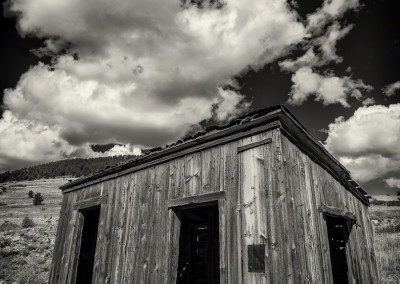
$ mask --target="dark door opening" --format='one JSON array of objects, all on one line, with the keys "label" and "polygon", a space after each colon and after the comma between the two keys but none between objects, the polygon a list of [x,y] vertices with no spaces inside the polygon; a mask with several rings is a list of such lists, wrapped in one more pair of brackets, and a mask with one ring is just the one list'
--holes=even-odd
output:
[{"label": "dark door opening", "polygon": [[100,207],[99,207],[88,210],[80,211],[84,218],[80,249],[78,266],[77,271],[76,284],[91,284],[92,282],[93,271],[97,237],[99,220],[100,211]]},{"label": "dark door opening", "polygon": [[181,224],[179,244],[179,254],[178,265],[177,284],[220,284],[219,257],[219,223],[218,204],[214,205],[198,207],[189,209],[180,209],[178,215],[180,216]]},{"label": "dark door opening", "polygon": [[338,217],[334,217],[326,215],[325,218],[326,218],[328,233],[330,252],[332,270],[333,280],[334,284],[349,284],[348,275],[348,270],[346,252],[346,245],[348,241],[350,231],[349,226],[349,221],[343,218]]}]

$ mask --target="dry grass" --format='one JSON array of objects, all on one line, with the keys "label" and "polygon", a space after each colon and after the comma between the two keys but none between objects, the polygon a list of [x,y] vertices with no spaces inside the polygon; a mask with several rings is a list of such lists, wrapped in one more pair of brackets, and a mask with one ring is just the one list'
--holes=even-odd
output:
[{"label": "dry grass", "polygon": [[372,205],[370,209],[370,217],[372,221],[374,229],[375,250],[379,272],[380,273],[381,283],[399,283],[400,275],[400,207],[386,206],[381,205],[377,206]]},{"label": "dry grass", "polygon": [[[21,283],[40,284],[47,283],[51,260],[62,195],[58,187],[68,181],[61,178],[55,179],[31,181],[11,183],[3,184],[8,190],[0,195],[0,283]],[[36,192],[41,192],[44,198],[43,205],[33,206],[33,199],[28,197],[29,190]],[[33,227],[23,228],[23,221],[27,216],[34,221]]]}]

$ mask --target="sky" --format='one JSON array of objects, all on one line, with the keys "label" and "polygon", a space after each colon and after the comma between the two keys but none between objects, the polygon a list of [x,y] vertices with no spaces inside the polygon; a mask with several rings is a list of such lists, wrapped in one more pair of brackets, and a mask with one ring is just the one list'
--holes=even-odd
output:
[{"label": "sky", "polygon": [[1,118],[0,123],[0,172],[61,159],[79,157],[95,157],[122,154],[140,154],[140,149],[164,145],[212,123],[224,123],[248,111],[284,103],[306,127],[337,159],[351,171],[353,177],[371,194],[396,193],[400,187],[400,22],[397,18],[400,12],[400,2],[395,0],[326,0],[316,1],[248,0],[205,1],[145,0],[61,0],[7,0],[2,6],[0,53]]}]

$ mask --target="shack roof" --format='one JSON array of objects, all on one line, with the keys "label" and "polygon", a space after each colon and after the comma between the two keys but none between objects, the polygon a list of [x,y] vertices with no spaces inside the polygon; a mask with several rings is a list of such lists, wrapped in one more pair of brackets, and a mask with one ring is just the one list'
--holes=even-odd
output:
[{"label": "shack roof", "polygon": [[[70,182],[60,187],[64,193],[106,180],[114,178],[132,172],[180,157],[188,154],[233,141],[243,137],[240,133],[268,125],[270,129],[280,127],[283,133],[302,150],[306,152],[310,157],[333,175],[344,187],[350,191],[365,204],[369,205],[367,193],[351,176],[350,172],[326,150],[324,146],[313,137],[308,131],[294,116],[284,105],[276,105],[248,113],[231,121],[224,125],[215,125],[208,127],[203,131],[196,133],[195,135],[186,137],[166,146],[154,148],[135,158],[125,161],[119,163]],[[256,134],[251,132],[252,135]]]}]

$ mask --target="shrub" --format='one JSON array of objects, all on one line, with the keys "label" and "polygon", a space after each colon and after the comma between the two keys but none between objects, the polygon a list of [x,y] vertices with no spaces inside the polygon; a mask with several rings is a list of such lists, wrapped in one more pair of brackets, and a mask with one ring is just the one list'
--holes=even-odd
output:
[{"label": "shrub", "polygon": [[23,220],[21,225],[23,228],[27,228],[34,227],[35,225],[34,221],[30,218],[27,215]]},{"label": "shrub", "polygon": [[34,194],[32,190],[31,189],[28,193],[28,198],[33,198],[34,196]]},{"label": "shrub", "polygon": [[34,196],[33,200],[33,204],[36,205],[41,205],[44,200],[44,199],[41,193],[37,192]]},{"label": "shrub", "polygon": [[11,248],[5,248],[0,251],[0,255],[3,257],[7,257],[15,255],[19,254],[18,253],[18,251]]},{"label": "shrub", "polygon": [[7,220],[5,220],[0,226],[0,232],[12,231],[18,228],[19,227],[18,225]]},{"label": "shrub", "polygon": [[4,240],[0,240],[0,248],[4,248],[11,245],[12,243],[10,239],[2,239]]}]

